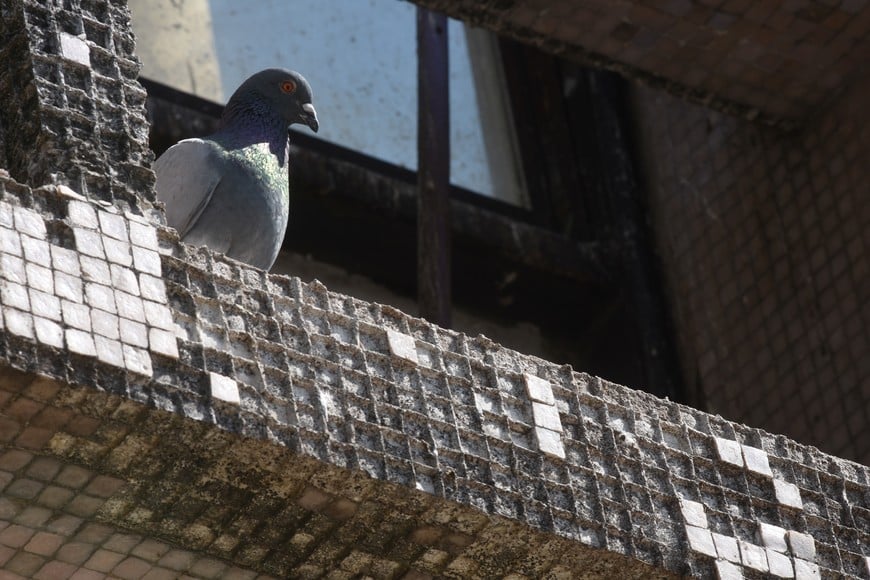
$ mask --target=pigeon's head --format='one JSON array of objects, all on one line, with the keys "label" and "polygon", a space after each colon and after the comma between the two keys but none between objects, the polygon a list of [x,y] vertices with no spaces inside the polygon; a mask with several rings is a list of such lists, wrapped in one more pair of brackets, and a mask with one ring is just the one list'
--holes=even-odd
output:
[{"label": "pigeon's head", "polygon": [[274,68],[260,71],[249,78],[241,85],[230,99],[231,104],[236,99],[253,99],[266,104],[272,109],[280,114],[287,122],[288,126],[297,123],[305,124],[317,133],[319,125],[315,108],[312,103],[312,93],[309,83],[299,72],[282,69]]}]

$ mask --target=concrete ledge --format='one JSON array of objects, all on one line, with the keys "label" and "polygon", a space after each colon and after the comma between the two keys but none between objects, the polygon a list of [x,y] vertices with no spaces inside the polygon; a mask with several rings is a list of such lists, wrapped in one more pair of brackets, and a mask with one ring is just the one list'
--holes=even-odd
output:
[{"label": "concrete ledge", "polygon": [[[5,366],[54,378],[52,406],[91,417],[91,432],[85,436],[29,431],[31,413],[20,417],[15,405],[31,408],[37,400],[20,387],[28,378],[8,379],[3,414],[12,421],[10,446],[48,455],[139,485],[143,495],[102,512],[117,525],[185,543],[192,529],[201,540],[191,546],[279,576],[312,564],[319,570],[339,567],[348,554],[335,546],[305,552],[288,562],[277,557],[294,545],[290,539],[211,507],[220,498],[234,509],[253,509],[271,518],[285,504],[301,501],[307,511],[288,518],[308,521],[341,497],[339,513],[357,513],[369,493],[390,498],[371,508],[382,517],[404,520],[396,537],[414,532],[441,555],[391,556],[381,531],[356,529],[355,546],[376,545],[359,558],[386,557],[396,565],[384,578],[408,572],[459,577],[517,572],[532,577],[586,563],[592,577],[671,575],[757,574],[789,568],[856,577],[863,574],[870,523],[868,469],[787,440],[503,348],[484,337],[473,338],[440,328],[391,308],[332,293],[319,283],[270,275],[203,250],[180,245],[172,232],[100,204],[87,204],[51,187],[34,190],[0,178],[0,200],[14,217],[0,224],[3,257],[21,264],[2,270],[0,358]],[[431,532],[420,508],[405,513],[402,503],[438,505],[431,517],[476,521],[451,553],[447,530]],[[203,498],[207,479],[189,459],[213,446],[220,449],[220,471],[245,493],[219,485]],[[72,277],[52,291],[37,266]],[[790,544],[765,542],[771,525],[796,539]],[[100,355],[97,340],[120,346],[122,355]],[[175,348],[150,340],[155,329],[172,335]],[[309,472],[320,470],[345,483],[319,483]],[[163,288],[153,280],[153,256],[161,262]],[[120,332],[121,322],[142,324],[148,332]],[[79,307],[66,319],[62,299]],[[74,279],[85,289],[69,299]],[[136,263],[134,248],[152,257]],[[38,333],[40,323],[63,332]],[[814,553],[799,540],[812,537]],[[164,462],[149,468],[150,454]]]}]

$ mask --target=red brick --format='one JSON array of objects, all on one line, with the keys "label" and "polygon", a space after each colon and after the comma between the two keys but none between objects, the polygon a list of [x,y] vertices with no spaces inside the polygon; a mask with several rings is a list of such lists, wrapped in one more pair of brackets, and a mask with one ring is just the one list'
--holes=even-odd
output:
[{"label": "red brick", "polygon": [[69,409],[65,409],[52,407],[45,407],[38,415],[31,420],[31,425],[45,428],[55,430],[61,429],[69,420],[73,413]]},{"label": "red brick", "polygon": [[46,563],[34,576],[34,579],[39,580],[67,580],[75,573],[78,568],[70,564],[54,561]]},{"label": "red brick", "polygon": [[101,549],[96,552],[85,562],[84,567],[91,570],[108,573],[123,560],[124,560],[125,556],[116,552]]},{"label": "red brick", "polygon": [[25,422],[42,410],[44,406],[43,404],[24,397],[20,397],[11,403],[6,409],[4,414],[20,421]]},{"label": "red brick", "polygon": [[19,470],[30,462],[34,456],[28,452],[15,449],[11,449],[0,455],[0,469],[11,472]]},{"label": "red brick", "polygon": [[22,526],[13,524],[4,529],[0,534],[0,544],[13,548],[21,548],[27,543],[34,534],[32,529]]},{"label": "red brick", "polygon": [[20,446],[28,449],[39,450],[43,449],[54,434],[54,431],[47,429],[37,427],[29,426],[16,438],[15,442]]},{"label": "red brick", "polygon": [[37,532],[24,547],[25,551],[34,553],[45,556],[50,556],[55,553],[64,541],[64,537],[56,534],[45,532]]},{"label": "red brick", "polygon": [[112,574],[126,580],[138,580],[143,576],[151,569],[151,565],[143,560],[135,557],[128,557],[112,570]]}]

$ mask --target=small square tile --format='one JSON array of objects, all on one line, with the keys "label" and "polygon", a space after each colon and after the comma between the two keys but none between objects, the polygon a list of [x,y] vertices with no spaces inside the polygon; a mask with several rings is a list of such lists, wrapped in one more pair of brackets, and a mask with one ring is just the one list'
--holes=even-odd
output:
[{"label": "small square tile", "polygon": [[45,240],[47,233],[44,220],[40,214],[32,210],[18,206],[14,206],[13,213],[14,213],[15,229],[32,237],[41,240]]},{"label": "small square tile", "polygon": [[717,560],[715,566],[716,564],[717,575],[720,580],[743,580],[743,575],[741,567],[737,566],[729,561]]},{"label": "small square tile", "polygon": [[60,349],[64,347],[64,334],[63,329],[60,325],[53,321],[38,316],[33,318],[33,322],[36,338],[38,342]]},{"label": "small square tile", "polygon": [[541,427],[535,427],[534,430],[539,449],[542,452],[548,455],[562,459],[565,459],[565,452],[560,433]]},{"label": "small square tile", "polygon": [[68,348],[73,352],[88,356],[96,356],[96,349],[93,338],[90,334],[80,330],[72,328],[66,328],[66,340]]},{"label": "small square tile", "polygon": [[59,297],[77,303],[82,303],[84,299],[82,280],[78,276],[73,276],[64,272],[54,271],[54,282],[55,294]]},{"label": "small square tile", "polygon": [[122,216],[106,211],[99,211],[98,216],[100,224],[100,228],[103,234],[112,238],[125,242],[129,240],[127,229],[127,220]]},{"label": "small square tile", "polygon": [[767,572],[769,568],[765,549],[761,547],[742,540],[738,541],[741,554],[741,559],[744,565],[762,572]]},{"label": "small square tile", "polygon": [[23,550],[45,556],[52,556],[64,542],[65,538],[57,534],[46,532],[37,532],[25,546]]},{"label": "small square tile", "polygon": [[703,504],[695,501],[685,499],[681,499],[680,504],[681,512],[684,518],[686,524],[702,528],[708,528],[708,523],[706,515],[706,510]]},{"label": "small square tile", "polygon": [[787,555],[767,547],[766,551],[769,568],[769,573],[773,576],[781,578],[794,578],[794,571],[791,558]]},{"label": "small square tile", "polygon": [[36,315],[60,322],[62,320],[60,300],[55,296],[30,287],[29,293],[31,312]]},{"label": "small square tile", "polygon": [[51,269],[46,267],[31,263],[27,263],[25,267],[27,276],[27,282],[30,287],[50,294],[54,294],[54,282]]},{"label": "small square tile", "polygon": [[145,324],[124,318],[121,318],[119,324],[121,341],[127,344],[143,348],[148,348],[148,333]]},{"label": "small square tile", "polygon": [[78,227],[73,227],[73,231],[76,249],[82,254],[105,260],[106,256],[102,242],[102,236],[95,231]]},{"label": "small square tile", "polygon": [[119,290],[114,292],[116,305],[119,316],[136,321],[144,320],[145,316],[143,303],[142,299]]},{"label": "small square tile", "polygon": [[150,274],[156,276],[162,276],[162,265],[159,253],[156,251],[146,249],[136,246],[132,246],[133,263],[134,267],[137,271]]},{"label": "small square tile", "polygon": [[4,306],[14,307],[20,310],[29,312],[31,309],[29,295],[26,285],[11,282],[4,280],[0,280],[0,298]]},{"label": "small square tile", "polygon": [[126,368],[122,343],[116,340],[110,339],[96,334],[94,338],[97,358],[106,363],[121,368]]},{"label": "small square tile", "polygon": [[535,425],[560,433],[562,432],[562,427],[558,411],[554,405],[549,405],[533,401],[532,404],[533,416]]},{"label": "small square tile", "polygon": [[747,469],[756,473],[769,477],[773,476],[768,459],[768,454],[761,449],[745,445],[742,445],[743,456],[746,464]]},{"label": "small square tile", "polygon": [[99,226],[99,224],[95,209],[90,203],[82,201],[72,200],[68,202],[68,216],[70,221],[70,225],[83,227],[96,230]]},{"label": "small square tile", "polygon": [[93,310],[91,313],[91,318],[93,329],[95,333],[110,339],[116,340],[120,339],[119,320],[118,316],[102,310]]},{"label": "small square tile", "polygon": [[131,221],[129,225],[130,231],[130,241],[137,246],[148,250],[157,251],[159,246],[156,230],[153,226],[147,224],[139,223],[135,221]]},{"label": "small square tile", "polygon": [[51,267],[51,259],[50,246],[46,241],[36,239],[26,235],[22,235],[20,239],[24,256],[27,261],[47,267]]},{"label": "small square tile", "polygon": [[106,256],[109,262],[123,266],[132,266],[133,262],[133,257],[131,253],[131,245],[127,242],[119,241],[104,235],[102,240]]},{"label": "small square tile", "polygon": [[0,201],[0,225],[9,228],[14,228],[14,206],[6,201]]},{"label": "small square tile", "polygon": [[[821,580],[821,575],[818,564],[804,560],[800,558],[795,558],[793,563],[794,565],[795,576],[796,580]],[[870,577],[870,573],[868,573],[868,577]]]},{"label": "small square tile", "polygon": [[138,374],[151,377],[153,374],[150,353],[146,350],[126,344],[123,344],[124,359],[127,369]]},{"label": "small square tile", "polygon": [[117,308],[115,302],[115,294],[110,287],[90,282],[85,283],[85,294],[89,305],[91,306],[113,314],[117,314]]},{"label": "small square tile", "polygon": [[710,531],[706,529],[690,525],[686,525],[685,527],[689,545],[692,550],[709,556],[716,557],[717,553]]},{"label": "small square tile", "polygon": [[52,245],[50,248],[53,268],[58,271],[77,277],[81,277],[81,271],[78,253],[72,250],[58,246]]},{"label": "small square tile", "polygon": [[814,538],[810,535],[793,530],[788,530],[787,535],[788,543],[792,554],[797,557],[809,561],[815,561],[816,557],[816,550]]},{"label": "small square tile", "polygon": [[719,558],[727,560],[736,563],[741,563],[738,544],[736,538],[729,536],[713,532],[712,535],[715,547]]},{"label": "small square tile", "polygon": [[758,533],[761,544],[766,547],[783,553],[787,551],[786,538],[786,530],[780,527],[762,522],[759,525]]},{"label": "small square tile", "polygon": [[99,549],[84,563],[84,567],[99,572],[108,573],[124,559],[126,555],[103,549]]},{"label": "small square tile", "polygon": [[162,304],[166,304],[168,300],[164,281],[160,278],[143,273],[139,275],[139,286],[141,290],[141,296],[149,300]]},{"label": "small square tile", "polygon": [[145,319],[149,325],[169,331],[175,331],[175,324],[172,317],[172,313],[168,306],[149,301],[144,299],[143,304]]},{"label": "small square tile", "polygon": [[209,372],[211,395],[214,398],[238,405],[240,404],[240,397],[237,382],[232,379],[214,372]]},{"label": "small square tile", "polygon": [[525,374],[523,375],[528,395],[533,400],[548,405],[555,405],[555,401],[550,383],[547,381],[531,374]]},{"label": "small square tile", "polygon": [[21,258],[7,254],[0,254],[0,277],[13,283],[23,285],[27,285],[27,275],[26,262]]},{"label": "small square tile", "polygon": [[111,271],[112,284],[115,288],[136,296],[140,296],[140,288],[135,272],[129,268],[115,264],[111,264]]},{"label": "small square tile", "polygon": [[803,509],[802,501],[799,488],[795,485],[776,478],[774,478],[773,481],[775,495],[780,504],[788,506],[797,509]]},{"label": "small square tile", "polygon": [[150,349],[154,352],[173,358],[179,358],[179,354],[177,346],[177,338],[174,333],[157,328],[151,328],[149,332],[149,339]]},{"label": "small square tile", "polygon": [[21,245],[20,236],[18,232],[12,229],[0,227],[0,253],[19,257],[23,256],[23,251]]},{"label": "small square tile", "polygon": [[82,255],[80,258],[81,272],[82,278],[86,281],[93,282],[107,286],[111,286],[111,276],[108,262],[103,259],[100,259],[89,256]]},{"label": "small square tile", "polygon": [[91,329],[91,310],[87,305],[71,302],[67,300],[61,300],[61,306],[62,318],[65,324],[69,326],[89,333]]},{"label": "small square tile", "polygon": [[19,336],[35,341],[34,321],[32,315],[13,308],[3,307],[3,317],[6,329],[13,334]]},{"label": "small square tile", "polygon": [[416,364],[419,364],[417,353],[415,339],[411,336],[388,329],[386,330],[388,345],[392,355],[407,360]]}]

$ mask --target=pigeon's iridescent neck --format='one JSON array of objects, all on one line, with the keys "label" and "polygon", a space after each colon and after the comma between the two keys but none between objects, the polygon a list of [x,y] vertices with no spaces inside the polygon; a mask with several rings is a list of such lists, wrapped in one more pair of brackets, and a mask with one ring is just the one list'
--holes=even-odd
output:
[{"label": "pigeon's iridescent neck", "polygon": [[288,158],[288,125],[286,120],[269,107],[260,103],[252,102],[247,103],[243,106],[235,105],[232,101],[228,104],[221,121],[221,128],[210,138],[230,150],[236,150],[260,143],[267,143],[270,151],[277,157],[279,166],[284,166]]}]

